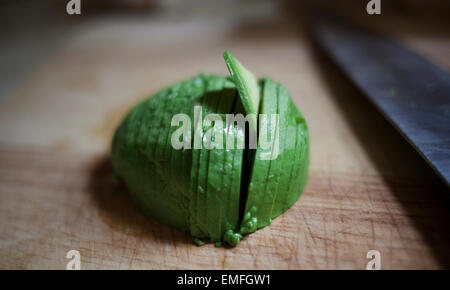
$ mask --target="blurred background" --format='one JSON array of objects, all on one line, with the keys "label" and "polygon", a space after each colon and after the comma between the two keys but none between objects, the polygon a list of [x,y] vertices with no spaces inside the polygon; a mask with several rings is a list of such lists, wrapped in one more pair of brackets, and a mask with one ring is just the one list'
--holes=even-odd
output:
[{"label": "blurred background", "polygon": [[[447,189],[423,160],[314,44],[307,29],[312,9],[330,11],[400,42],[450,72],[450,1],[428,0],[381,0],[381,15],[368,15],[365,8],[369,1],[219,0],[81,0],[81,15],[69,15],[66,11],[67,0],[46,1],[2,0],[0,8],[0,268],[64,268],[68,249],[81,249],[83,268],[188,268],[365,269],[367,250],[376,249],[382,252],[383,268],[429,269],[450,267],[449,205]],[[124,190],[111,183],[107,159],[112,135],[116,127],[133,105],[160,89],[201,72],[228,74],[222,55],[223,50],[229,50],[259,77],[267,76],[284,84],[308,122],[311,139],[310,179],[300,201],[286,214],[275,220],[272,226],[257,233],[234,249],[194,248],[185,234],[164,227],[144,217],[127,198]]]},{"label": "blurred background", "polygon": [[[449,47],[449,17],[450,5],[448,1],[429,0],[382,1],[382,15],[369,15],[365,12],[367,1],[345,1],[346,5],[333,1],[315,1],[229,0],[225,1],[207,0],[109,0],[97,0],[81,1],[81,15],[67,15],[66,6],[69,2],[64,0],[44,1],[11,1],[5,0],[1,2],[0,89],[0,105],[4,111],[10,111],[9,106],[21,105],[25,107],[27,102],[13,98],[14,94],[25,95],[17,92],[38,75],[49,80],[39,85],[48,99],[47,88],[64,95],[57,99],[86,98],[86,106],[118,107],[126,95],[132,104],[139,95],[144,96],[172,82],[189,77],[199,72],[226,73],[221,56],[222,50],[230,50],[260,76],[270,75],[279,80],[301,82],[310,77],[311,69],[301,63],[311,58],[311,48],[305,23],[312,8],[332,11],[398,39],[448,70],[450,66]],[[17,122],[15,126],[6,125],[10,119],[7,112],[2,112],[0,130],[2,137],[12,142],[30,138],[35,142],[47,144],[50,136],[37,134],[41,129],[28,127]],[[81,122],[79,115],[65,114],[66,125],[75,126]],[[34,92],[31,102],[41,103],[47,111],[52,109],[40,99],[39,92]],[[87,145],[99,149],[106,145],[99,140]],[[109,140],[113,126],[111,125],[104,140]],[[56,125],[52,120],[47,120],[52,124],[46,124],[46,129]],[[29,103],[35,111],[41,105]],[[20,132],[26,132],[27,137],[21,136]],[[45,73],[39,69],[51,69]]]}]

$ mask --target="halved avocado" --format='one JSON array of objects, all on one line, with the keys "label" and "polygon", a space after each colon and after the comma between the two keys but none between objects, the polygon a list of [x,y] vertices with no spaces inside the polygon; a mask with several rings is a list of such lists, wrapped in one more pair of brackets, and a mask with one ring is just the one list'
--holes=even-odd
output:
[{"label": "halved avocado", "polygon": [[[200,75],[162,90],[138,105],[131,111],[116,131],[112,146],[112,161],[115,171],[124,181],[132,196],[147,214],[167,225],[190,231],[194,239],[200,243],[199,238],[209,238],[213,242],[220,243],[224,241],[233,246],[239,242],[241,235],[252,232],[271,223],[272,219],[288,209],[298,198],[306,183],[309,159],[309,143],[308,130],[305,120],[283,86],[267,78],[257,81],[253,74],[244,68],[229,52],[225,52],[224,57],[232,77]],[[222,136],[225,147],[228,135],[232,133],[236,145],[245,140],[247,147],[250,135],[258,130],[258,149],[195,149],[195,132],[202,134],[212,128],[219,130],[215,136]],[[171,135],[177,128],[170,125],[172,116],[181,113],[188,114],[193,122],[191,134],[193,149],[173,149],[171,142]],[[203,118],[210,113],[219,114],[225,121],[227,113],[255,114],[264,114],[268,117],[261,120],[258,129],[255,117],[247,129],[236,123],[220,128],[203,126]],[[268,148],[262,148],[265,130],[275,134],[275,143]],[[194,108],[197,104],[202,106],[202,119],[194,120]],[[272,121],[271,114],[278,114],[278,119]],[[201,136],[199,142],[204,143]]]}]

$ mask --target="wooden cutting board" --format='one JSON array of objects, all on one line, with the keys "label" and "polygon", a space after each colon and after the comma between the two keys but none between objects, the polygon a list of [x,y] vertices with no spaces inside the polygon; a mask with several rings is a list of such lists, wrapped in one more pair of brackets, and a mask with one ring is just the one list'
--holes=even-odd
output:
[{"label": "wooden cutting board", "polygon": [[[381,269],[449,268],[450,264],[449,208],[448,191],[423,161],[372,107],[310,43],[302,29],[279,20],[231,23],[192,21],[183,22],[145,19],[107,18],[90,22],[74,30],[61,48],[33,72],[22,85],[0,103],[0,269],[65,269],[68,261],[65,254],[72,249],[81,252],[81,269],[119,268],[124,269],[364,269],[369,261],[366,256],[369,249],[381,252]],[[247,237],[235,248],[216,247],[211,244],[200,247],[194,245],[187,234],[165,227],[145,217],[133,204],[122,186],[113,182],[108,159],[110,141],[114,129],[133,104],[162,87],[200,72],[227,74],[221,54],[227,48],[258,76],[269,76],[285,85],[309,123],[311,138],[311,164],[308,184],[299,201],[287,212],[274,220],[273,224]],[[448,42],[411,40],[405,41],[435,60],[448,61]]]}]

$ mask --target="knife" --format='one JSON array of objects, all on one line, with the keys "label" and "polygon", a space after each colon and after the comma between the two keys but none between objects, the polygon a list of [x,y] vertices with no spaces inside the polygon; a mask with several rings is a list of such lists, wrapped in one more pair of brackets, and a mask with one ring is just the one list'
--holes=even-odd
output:
[{"label": "knife", "polygon": [[401,134],[446,182],[450,187],[450,77],[448,73],[419,55],[393,40],[368,30],[353,25],[336,16],[323,13],[315,13],[309,20],[309,29],[313,38],[350,79],[369,99]]}]

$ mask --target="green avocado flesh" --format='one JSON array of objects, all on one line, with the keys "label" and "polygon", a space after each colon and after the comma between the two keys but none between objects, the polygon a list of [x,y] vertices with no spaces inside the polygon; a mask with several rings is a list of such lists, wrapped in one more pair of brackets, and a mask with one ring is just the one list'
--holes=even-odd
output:
[{"label": "green avocado flesh", "polygon": [[[231,77],[201,74],[187,80],[167,87],[135,106],[116,130],[112,143],[112,164],[116,173],[123,181],[133,199],[147,215],[166,225],[190,232],[194,242],[201,246],[206,240],[220,245],[224,242],[232,246],[237,245],[244,234],[248,234],[270,224],[272,220],[290,208],[298,199],[307,181],[309,161],[309,137],[306,121],[282,85],[268,78],[257,79],[228,52],[224,52],[224,57]],[[266,118],[250,119],[247,125],[227,120],[228,116],[238,116],[263,114]],[[256,130],[257,148],[249,148],[249,133]],[[174,138],[185,142],[181,148],[172,145]],[[188,120],[174,121],[177,114],[184,114]]]},{"label": "green avocado flesh", "polygon": [[237,59],[232,56],[230,52],[225,51],[223,55],[224,55],[225,62],[232,78],[238,90],[242,104],[247,114],[254,114],[254,118],[253,118],[248,122],[251,122],[250,126],[250,130],[257,131],[257,124],[256,117],[259,111],[260,98],[260,89],[257,80],[254,75],[243,66]]}]

